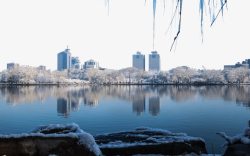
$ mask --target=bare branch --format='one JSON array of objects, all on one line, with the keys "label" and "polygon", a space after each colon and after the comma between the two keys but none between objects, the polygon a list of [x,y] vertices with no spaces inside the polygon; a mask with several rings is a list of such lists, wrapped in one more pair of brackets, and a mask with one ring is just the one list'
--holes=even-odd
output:
[{"label": "bare branch", "polygon": [[182,13],[182,4],[183,0],[179,0],[179,19],[178,30],[176,36],[175,35],[174,40],[171,46],[170,51],[172,50],[173,46],[176,42],[176,41],[178,38],[181,31],[181,27]]},{"label": "bare branch", "polygon": [[217,19],[219,15],[223,10],[225,5],[227,4],[227,0],[225,0],[223,4],[222,4],[220,9],[215,17],[212,22],[210,26],[212,26]]}]

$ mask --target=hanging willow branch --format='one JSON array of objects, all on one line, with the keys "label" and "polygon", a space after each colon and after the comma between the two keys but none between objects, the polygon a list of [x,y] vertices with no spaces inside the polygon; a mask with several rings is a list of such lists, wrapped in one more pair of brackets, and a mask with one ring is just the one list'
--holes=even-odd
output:
[{"label": "hanging willow branch", "polygon": [[223,17],[223,13],[224,7],[227,3],[227,0],[224,0],[224,3],[223,0],[221,0],[221,7],[217,14],[213,19],[210,26],[212,26],[218,17],[221,12],[222,15]]},{"label": "hanging willow branch", "polygon": [[[220,14],[223,16],[223,12],[224,8],[227,3],[227,0],[200,0],[199,4],[200,20],[201,34],[203,39],[203,35],[204,17],[204,12],[207,5],[209,8],[209,12],[211,24],[209,25],[211,26],[214,24]],[[168,29],[172,26],[174,19],[178,18],[177,32],[173,40],[170,50],[171,51],[173,47],[176,43],[181,32],[182,13],[183,1],[184,0],[174,0],[176,1],[176,5],[173,16],[172,17]],[[157,8],[157,2],[160,0],[152,0],[153,2],[153,50],[155,47],[155,21]],[[109,10],[109,6],[110,0],[105,0],[106,3],[105,3]],[[165,13],[166,1],[167,0],[163,0],[164,10]],[[149,0],[145,0],[145,5],[146,3]],[[191,3],[191,1],[187,1],[187,3]]]},{"label": "hanging willow branch", "polygon": [[[175,37],[174,38],[173,42],[171,46],[170,51],[171,51],[173,47],[176,42],[179,35],[181,31],[181,27],[182,13],[182,4],[183,0],[178,0],[177,5],[176,9],[177,8],[179,8],[179,16],[178,29]],[[173,15],[174,17],[176,16],[174,15]]]},{"label": "hanging willow branch", "polygon": [[109,16],[110,4],[110,0],[105,0],[105,5],[108,9],[108,14]]}]

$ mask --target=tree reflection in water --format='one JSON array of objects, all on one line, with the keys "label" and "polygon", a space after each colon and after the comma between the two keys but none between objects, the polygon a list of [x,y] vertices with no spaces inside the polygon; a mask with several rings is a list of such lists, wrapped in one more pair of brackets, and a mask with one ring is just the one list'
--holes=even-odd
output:
[{"label": "tree reflection in water", "polygon": [[107,97],[116,98],[130,102],[131,102],[132,106],[132,111],[139,115],[145,112],[147,101],[148,103],[148,111],[151,115],[156,116],[160,113],[160,102],[162,97],[168,97],[172,100],[178,103],[184,101],[191,100],[198,96],[205,98],[212,99],[222,99],[226,101],[231,101],[246,107],[250,107],[250,86],[245,85],[237,86],[194,86],[149,86],[151,85],[139,86],[134,85],[132,86],[96,86],[74,87],[43,86],[11,86],[7,87],[2,86],[0,89],[0,98],[8,104],[13,105],[33,103],[36,101],[43,101],[47,99],[52,97],[57,99],[57,111],[59,115],[66,117],[70,114],[70,112],[79,110],[81,104],[92,107],[97,106],[99,102],[103,97]]}]

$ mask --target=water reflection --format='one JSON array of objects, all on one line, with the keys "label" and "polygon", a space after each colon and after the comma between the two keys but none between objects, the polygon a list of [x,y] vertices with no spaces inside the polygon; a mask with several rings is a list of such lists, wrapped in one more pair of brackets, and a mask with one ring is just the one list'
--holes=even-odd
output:
[{"label": "water reflection", "polygon": [[160,110],[160,97],[158,96],[154,96],[156,97],[150,97],[149,100],[149,111],[151,115],[156,116],[159,114]]},{"label": "water reflection", "polygon": [[68,116],[70,112],[71,108],[71,104],[69,100],[64,98],[58,98],[57,101],[57,111],[59,115]]},{"label": "water reflection", "polygon": [[56,98],[57,104],[57,110],[58,114],[65,117],[69,116],[72,111],[77,111],[80,109],[80,105],[91,107],[98,106],[100,100],[104,98],[117,98],[126,101],[131,104],[132,112],[139,116],[144,113],[147,108],[149,113],[153,116],[159,115],[161,103],[160,104],[161,98],[166,97],[173,101],[177,102],[189,101],[199,97],[211,99],[222,99],[226,101],[231,101],[237,104],[242,105],[246,107],[250,107],[250,86],[102,86],[70,87],[46,86],[29,86],[31,87],[15,86],[5,87],[1,86],[0,89],[0,98],[7,103],[14,106],[20,104],[34,103],[37,101],[43,101],[49,98]]},{"label": "water reflection", "polygon": [[133,97],[132,104],[133,112],[136,112],[137,115],[141,115],[144,111],[145,113],[145,109],[146,103],[145,96],[140,96],[136,97]]}]

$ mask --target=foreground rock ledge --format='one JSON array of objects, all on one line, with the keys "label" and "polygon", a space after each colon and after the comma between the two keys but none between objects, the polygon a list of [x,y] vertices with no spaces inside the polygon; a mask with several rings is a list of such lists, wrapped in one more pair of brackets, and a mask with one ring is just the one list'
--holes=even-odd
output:
[{"label": "foreground rock ledge", "polygon": [[230,136],[226,135],[227,134],[223,132],[217,133],[217,134],[224,138],[226,141],[225,146],[226,144],[226,149],[224,154],[222,155],[227,156],[249,156],[250,154],[250,120],[249,122],[249,127],[245,129],[243,133],[234,136]]},{"label": "foreground rock ledge", "polygon": [[144,128],[140,128],[133,131],[122,132],[96,136],[95,139],[101,150],[103,154],[108,156],[115,155],[125,155],[146,154],[150,154],[173,155],[182,155],[187,154],[194,153],[199,155],[207,153],[204,140],[200,138],[187,136],[186,134],[182,133],[172,133],[168,131],[159,129]]},{"label": "foreground rock ledge", "polygon": [[56,125],[41,126],[31,132],[32,133],[13,135],[0,135],[0,155],[14,156],[19,155],[26,155],[30,156],[37,155],[45,156],[49,155],[70,156],[99,156],[103,154],[108,156],[115,155],[134,155],[139,154],[143,155],[148,154],[174,155],[191,154],[200,154],[207,153],[204,140],[200,138],[187,136],[185,133],[172,133],[165,130],[145,128],[140,128],[133,131],[122,132],[96,136],[95,139],[89,134],[80,129],[78,125],[74,124],[64,125]]},{"label": "foreground rock ledge", "polygon": [[94,140],[93,136],[83,131],[75,124],[68,125],[54,125],[42,126],[28,134],[8,135],[0,135],[0,155],[15,156],[25,155],[32,156],[38,155],[42,156],[46,156],[51,154],[63,156],[72,156],[70,155],[79,156],[96,156],[101,155],[99,148],[96,144]]}]

